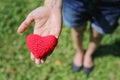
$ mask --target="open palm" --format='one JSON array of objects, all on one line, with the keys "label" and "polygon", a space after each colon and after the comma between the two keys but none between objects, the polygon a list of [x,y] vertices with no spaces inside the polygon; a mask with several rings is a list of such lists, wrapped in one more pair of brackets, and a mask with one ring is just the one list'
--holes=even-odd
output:
[{"label": "open palm", "polygon": [[[23,21],[21,25],[19,26],[18,31],[20,33],[24,32],[27,28],[28,30],[28,28],[32,22],[35,22],[33,33],[36,34],[40,35],[41,36],[53,35],[57,38],[59,37],[61,30],[62,19],[61,18],[61,9],[59,8],[41,7],[38,8],[34,10],[29,14],[28,14],[27,18]],[[36,60],[35,61],[36,64],[41,64],[39,63],[44,62],[47,56],[45,58],[41,59],[35,59],[33,55],[31,52],[31,58]]]}]

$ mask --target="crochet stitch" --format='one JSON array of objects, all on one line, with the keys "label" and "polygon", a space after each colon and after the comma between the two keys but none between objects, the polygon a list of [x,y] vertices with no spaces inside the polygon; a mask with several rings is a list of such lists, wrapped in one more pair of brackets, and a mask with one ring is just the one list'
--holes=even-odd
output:
[{"label": "crochet stitch", "polygon": [[33,54],[35,58],[42,58],[47,56],[51,54],[57,44],[58,40],[55,36],[51,35],[45,36],[43,37],[39,35],[35,34],[29,34],[26,39],[26,42],[29,49]]}]

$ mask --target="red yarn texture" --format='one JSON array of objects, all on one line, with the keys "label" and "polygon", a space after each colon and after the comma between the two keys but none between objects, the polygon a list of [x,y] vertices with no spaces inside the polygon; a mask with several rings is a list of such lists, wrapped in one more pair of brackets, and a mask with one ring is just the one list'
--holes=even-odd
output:
[{"label": "red yarn texture", "polygon": [[51,54],[57,44],[58,41],[56,37],[52,35],[50,35],[42,37],[36,34],[31,34],[27,36],[26,41],[27,45],[29,49],[33,54],[35,58],[42,58],[47,56]]}]

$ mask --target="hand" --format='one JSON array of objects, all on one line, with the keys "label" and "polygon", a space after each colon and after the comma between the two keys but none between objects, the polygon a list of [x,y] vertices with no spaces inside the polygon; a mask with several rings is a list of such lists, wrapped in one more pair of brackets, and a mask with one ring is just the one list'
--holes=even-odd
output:
[{"label": "hand", "polygon": [[[53,35],[57,38],[59,38],[60,33],[61,31],[62,19],[61,14],[61,10],[60,8],[50,7],[42,6],[44,7],[39,7],[31,12],[32,13],[28,14],[27,18],[25,19],[19,27],[18,30],[19,33],[21,33],[28,29],[28,28],[32,22],[35,22],[33,33],[41,36]],[[31,53],[31,59],[36,61],[34,62],[37,64],[44,63],[47,57],[47,56],[41,59],[39,58],[40,59],[35,59],[34,55]]]}]

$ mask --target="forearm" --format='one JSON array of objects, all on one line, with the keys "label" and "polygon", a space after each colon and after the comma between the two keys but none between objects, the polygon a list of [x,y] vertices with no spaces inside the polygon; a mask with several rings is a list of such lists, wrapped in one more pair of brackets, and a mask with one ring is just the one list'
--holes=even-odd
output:
[{"label": "forearm", "polygon": [[47,6],[60,8],[62,7],[62,0],[45,0],[44,5]]}]

